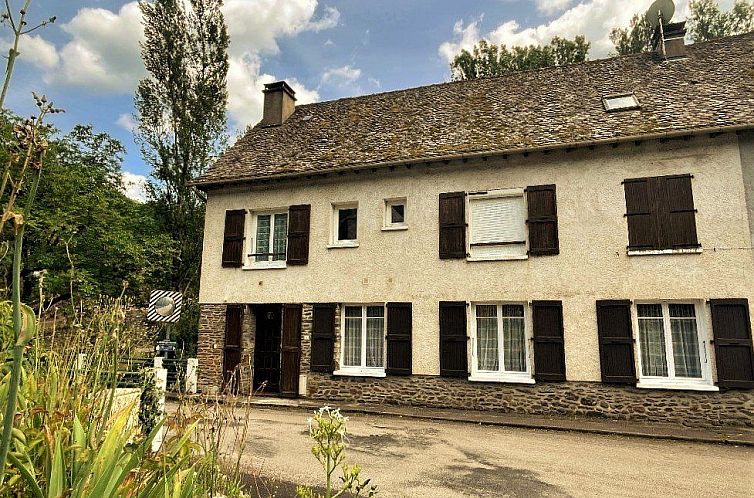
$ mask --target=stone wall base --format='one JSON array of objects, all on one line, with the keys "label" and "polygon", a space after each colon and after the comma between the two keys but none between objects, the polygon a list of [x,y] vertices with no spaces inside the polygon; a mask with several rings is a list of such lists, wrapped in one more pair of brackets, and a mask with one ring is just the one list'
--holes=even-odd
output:
[{"label": "stone wall base", "polygon": [[541,415],[579,415],[648,422],[667,422],[681,424],[691,427],[754,426],[754,391],[705,392],[649,390],[587,382],[543,383],[530,386],[470,382],[466,380],[428,376],[392,377],[382,378],[338,377],[326,374],[309,373],[307,383],[308,397],[324,401],[375,404],[395,404],[399,405],[498,411],[511,413]]}]

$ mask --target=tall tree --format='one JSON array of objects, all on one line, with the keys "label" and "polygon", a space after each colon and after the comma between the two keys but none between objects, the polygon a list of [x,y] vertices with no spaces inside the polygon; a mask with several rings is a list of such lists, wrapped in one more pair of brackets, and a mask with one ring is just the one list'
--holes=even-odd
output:
[{"label": "tall tree", "polygon": [[142,57],[149,76],[139,82],[135,99],[138,121],[137,137],[145,160],[152,168],[152,179],[148,186],[149,197],[165,230],[172,234],[176,244],[170,281],[165,284],[190,295],[195,294],[198,281],[204,213],[204,200],[186,183],[203,173],[227,143],[226,111],[227,103],[226,79],[228,68],[227,50],[229,42],[225,21],[221,12],[222,0],[141,0],[140,5],[144,18],[145,40],[142,44]]},{"label": "tall tree", "polygon": [[486,40],[482,40],[474,46],[471,52],[464,49],[456,56],[450,65],[453,79],[458,80],[467,80],[479,78],[499,76],[517,71],[564,65],[586,61],[590,45],[583,36],[578,36],[572,40],[556,37],[552,39],[549,45],[539,46],[515,46],[509,49],[504,45],[489,44]]},{"label": "tall tree", "polygon": [[609,36],[613,44],[618,55],[625,55],[651,51],[652,49],[652,42],[653,30],[649,22],[644,14],[635,14],[632,18],[628,28],[613,28]]},{"label": "tall tree", "polygon": [[[737,0],[729,12],[722,12],[717,1],[713,0],[694,0],[689,4],[688,31],[690,40],[694,42],[701,42],[724,36],[729,36],[754,31],[754,4],[749,0]],[[653,31],[644,14],[640,13],[633,16],[628,28],[615,28],[611,31],[610,38],[614,45],[616,52],[620,55],[624,55],[651,51]]]}]

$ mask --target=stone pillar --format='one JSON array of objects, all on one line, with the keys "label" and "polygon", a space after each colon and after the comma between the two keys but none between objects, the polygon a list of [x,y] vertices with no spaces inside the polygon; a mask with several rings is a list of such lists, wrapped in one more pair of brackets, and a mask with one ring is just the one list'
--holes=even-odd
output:
[{"label": "stone pillar", "polygon": [[186,373],[185,386],[185,392],[189,394],[195,394],[197,391],[197,387],[198,383],[197,374],[198,360],[195,358],[188,358],[187,361]]},{"label": "stone pillar", "polygon": [[241,363],[239,367],[239,374],[240,378],[239,391],[243,394],[251,394],[253,389],[253,376],[256,318],[252,305],[245,305],[244,308],[241,343],[242,351]]},{"label": "stone pillar", "polygon": [[342,305],[338,303],[335,310],[335,326],[334,353],[334,369],[339,371],[340,367],[340,363],[341,339],[341,327]]},{"label": "stone pillar", "polygon": [[226,304],[201,304],[198,337],[198,390],[207,393],[217,393],[222,385],[223,376],[222,372],[223,362],[225,320]]}]

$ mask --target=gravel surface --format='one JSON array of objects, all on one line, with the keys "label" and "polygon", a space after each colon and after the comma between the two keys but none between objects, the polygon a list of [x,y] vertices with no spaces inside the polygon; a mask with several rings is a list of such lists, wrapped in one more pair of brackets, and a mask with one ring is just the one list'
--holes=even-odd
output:
[{"label": "gravel surface", "polygon": [[[349,416],[350,445],[347,453],[349,463],[358,463],[379,488],[379,497],[437,497],[622,496],[701,496],[754,497],[754,448],[560,432],[484,426],[464,423],[366,415]],[[306,422],[309,414],[304,410],[256,408],[250,414],[250,433],[242,460],[250,483],[262,489],[261,496],[295,497],[295,484],[320,485],[324,483],[319,465],[311,454]]]}]

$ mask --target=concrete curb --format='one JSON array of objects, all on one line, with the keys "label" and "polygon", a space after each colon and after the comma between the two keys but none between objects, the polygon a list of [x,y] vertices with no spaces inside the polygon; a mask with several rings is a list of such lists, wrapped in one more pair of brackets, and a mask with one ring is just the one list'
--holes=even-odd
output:
[{"label": "concrete curb", "polygon": [[[461,413],[455,414],[441,413],[431,409],[424,409],[420,412],[388,408],[375,405],[356,405],[347,404],[339,406],[343,413],[355,413],[367,415],[409,418],[492,426],[594,434],[608,436],[616,436],[710,444],[720,444],[737,446],[754,447],[754,431],[749,439],[742,439],[711,431],[679,427],[672,431],[661,431],[671,427],[658,427],[657,433],[640,429],[591,427],[583,424],[598,423],[602,421],[584,421],[577,419],[540,419],[536,422],[507,419],[501,414],[487,413],[483,411],[470,411],[472,417],[463,417]],[[329,403],[323,402],[319,403],[306,400],[281,400],[263,397],[237,401],[242,404],[250,404],[259,408],[276,409],[284,408],[305,411],[315,410]],[[742,430],[735,427],[726,427],[721,429],[733,432]],[[682,431],[693,431],[698,433],[693,435],[681,434]]]}]

